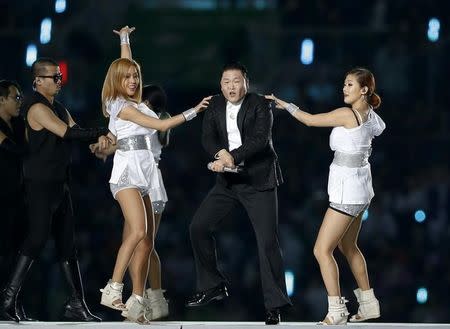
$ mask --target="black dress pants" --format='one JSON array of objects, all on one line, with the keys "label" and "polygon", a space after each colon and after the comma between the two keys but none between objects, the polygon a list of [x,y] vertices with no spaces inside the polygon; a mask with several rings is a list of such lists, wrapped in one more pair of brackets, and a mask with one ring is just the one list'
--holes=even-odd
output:
[{"label": "black dress pants", "polygon": [[0,234],[0,287],[2,287],[8,278],[7,275],[16,260],[17,255],[26,235],[27,229],[26,211],[24,204],[24,194],[23,190],[16,189],[16,191],[6,190],[5,193],[0,195],[0,223],[1,227]]},{"label": "black dress pants", "polygon": [[256,235],[260,265],[260,271],[265,305],[266,309],[280,308],[291,303],[287,294],[284,273],[284,266],[278,236],[278,209],[276,188],[264,191],[258,191],[248,184],[234,183],[227,186],[217,182],[198,209],[190,225],[190,234],[197,274],[197,289],[202,292],[226,281],[224,276],[219,270],[217,266],[216,246],[214,237],[214,233],[218,228],[222,219],[229,215],[232,210],[240,204],[244,207],[249,217]]},{"label": "black dress pants", "polygon": [[30,181],[26,181],[25,186],[29,228],[28,233],[22,246],[21,253],[34,259],[38,258],[50,237],[54,237],[57,256],[60,261],[66,260],[76,256],[76,252],[74,238],[74,220],[72,204],[69,188],[67,182]]}]

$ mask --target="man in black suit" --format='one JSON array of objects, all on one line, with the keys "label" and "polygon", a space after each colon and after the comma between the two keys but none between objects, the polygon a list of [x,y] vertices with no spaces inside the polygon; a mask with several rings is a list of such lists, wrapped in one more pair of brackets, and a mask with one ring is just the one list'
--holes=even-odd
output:
[{"label": "man in black suit", "polygon": [[[186,307],[195,307],[205,305],[214,300],[219,300],[228,296],[225,277],[217,267],[215,240],[213,234],[222,220],[239,204],[244,207],[252,223],[257,238],[261,277],[266,313],[266,324],[277,324],[280,320],[280,308],[291,304],[286,289],[282,257],[278,237],[277,187],[283,181],[276,154],[273,147],[271,133],[273,118],[268,101],[262,96],[248,92],[248,80],[246,68],[242,64],[234,63],[224,66],[220,83],[222,94],[213,97],[203,119],[202,143],[209,155],[216,160],[210,166],[211,170],[218,172],[216,183],[198,209],[190,226],[190,233],[197,273],[197,293],[188,300]],[[227,168],[235,168],[242,167],[242,172],[238,173],[223,172]]]}]

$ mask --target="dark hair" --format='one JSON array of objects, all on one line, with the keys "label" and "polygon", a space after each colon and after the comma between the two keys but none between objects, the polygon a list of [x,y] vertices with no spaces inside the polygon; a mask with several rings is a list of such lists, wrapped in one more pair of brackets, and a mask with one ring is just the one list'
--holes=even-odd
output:
[{"label": "dark hair", "polygon": [[[142,90],[142,102],[147,101],[150,105],[153,111],[157,114],[160,119],[165,119],[170,118],[170,114],[167,111],[167,97],[165,92],[161,86],[155,85],[145,85]],[[169,145],[170,129],[165,132],[158,131],[158,138],[162,146],[165,147]]]},{"label": "dark hair", "polygon": [[46,67],[49,66],[59,66],[57,62],[50,58],[45,57],[37,59],[33,64],[32,63],[31,70],[33,79],[33,83],[32,84],[34,90],[36,87],[36,81],[34,80],[37,76],[42,75],[46,75],[47,72]]},{"label": "dark hair", "polygon": [[225,64],[222,69],[222,75],[225,71],[232,70],[240,70],[244,78],[248,81],[248,72],[245,66],[239,62],[230,62],[232,63]]},{"label": "dark hair", "polygon": [[22,91],[20,86],[16,81],[10,80],[0,80],[0,96],[3,97],[8,97],[8,96],[10,92],[9,88],[12,87],[16,87],[21,94]]},{"label": "dark hair", "polygon": [[59,66],[57,62],[54,60],[50,58],[43,57],[38,59],[32,64],[31,69],[33,77],[33,79],[39,75],[44,75],[46,72],[46,66]]},{"label": "dark hair", "polygon": [[163,111],[166,111],[167,103],[167,98],[166,94],[163,89],[159,86],[155,85],[147,85],[143,87],[142,94],[142,101],[143,101],[147,100],[151,105],[152,109],[158,114]]},{"label": "dark hair", "polygon": [[379,95],[375,91],[375,80],[374,76],[367,68],[358,67],[349,71],[346,75],[354,75],[361,87],[367,87],[368,89],[366,96],[366,102],[370,105],[375,109],[379,107],[381,103],[381,99]]}]

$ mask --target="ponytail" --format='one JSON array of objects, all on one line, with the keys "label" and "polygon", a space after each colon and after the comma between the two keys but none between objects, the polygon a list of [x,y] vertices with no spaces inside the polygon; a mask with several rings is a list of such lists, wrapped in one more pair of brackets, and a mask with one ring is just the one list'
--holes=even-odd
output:
[{"label": "ponytail", "polygon": [[368,96],[367,102],[375,109],[379,108],[379,107],[381,104],[381,99],[379,95],[377,93],[373,92],[370,96]]}]

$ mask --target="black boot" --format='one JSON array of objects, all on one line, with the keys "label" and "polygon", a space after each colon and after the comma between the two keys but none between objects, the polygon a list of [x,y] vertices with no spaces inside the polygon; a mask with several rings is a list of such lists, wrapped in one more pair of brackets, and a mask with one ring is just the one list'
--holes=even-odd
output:
[{"label": "black boot", "polygon": [[0,320],[13,321],[19,322],[20,319],[16,311],[17,305],[17,297],[18,295],[24,280],[34,260],[28,256],[20,255],[13,271],[11,275],[10,279],[5,288],[1,293],[0,302]]},{"label": "black boot", "polygon": [[16,304],[16,313],[20,320],[21,321],[36,321],[38,320],[28,317],[24,309],[23,305],[21,301],[21,295],[20,293],[17,297]]},{"label": "black boot", "polygon": [[69,320],[76,321],[82,321],[89,322],[94,321],[98,322],[103,320],[102,319],[92,314],[89,309],[85,301],[84,297],[84,293],[80,270],[78,260],[74,258],[61,262],[62,269],[64,276],[70,287],[72,293],[71,296],[65,304],[64,317]]}]

